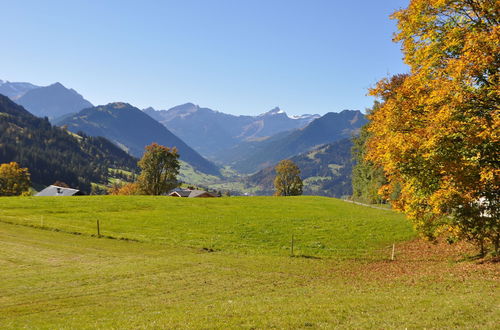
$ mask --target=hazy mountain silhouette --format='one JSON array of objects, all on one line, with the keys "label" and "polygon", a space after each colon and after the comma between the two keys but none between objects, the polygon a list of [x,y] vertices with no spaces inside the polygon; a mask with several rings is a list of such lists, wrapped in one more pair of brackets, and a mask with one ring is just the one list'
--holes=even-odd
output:
[{"label": "hazy mountain silhouette", "polygon": [[15,101],[16,100],[22,96],[27,92],[33,89],[39,88],[39,86],[34,85],[30,83],[24,82],[12,82],[0,80],[0,94],[4,95]]},{"label": "hazy mountain silhouette", "polygon": [[79,94],[75,90],[66,88],[60,83],[56,83],[48,86],[32,89],[27,92],[16,100],[16,102],[24,107],[33,114],[40,117],[56,118],[65,115],[65,114],[77,112],[85,108],[88,108],[93,106],[90,102],[86,100]]},{"label": "hazy mountain silhouette", "polygon": [[164,125],[200,153],[215,160],[218,154],[244,141],[271,136],[281,132],[303,127],[319,115],[307,115],[291,118],[283,111],[277,108],[258,116],[237,116],[223,113],[207,108],[203,108],[191,103],[187,103],[167,110],[155,110],[151,108],[143,109],[146,113]]}]

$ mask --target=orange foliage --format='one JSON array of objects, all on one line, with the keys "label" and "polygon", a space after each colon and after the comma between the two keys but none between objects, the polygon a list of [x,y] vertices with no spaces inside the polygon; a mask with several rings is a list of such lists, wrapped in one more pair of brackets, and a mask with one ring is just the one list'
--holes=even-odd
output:
[{"label": "orange foliage", "polygon": [[29,172],[27,168],[21,168],[18,163],[14,162],[3,164],[0,165],[0,196],[7,196],[30,195],[30,188],[31,184]]},{"label": "orange foliage", "polygon": [[142,194],[138,183],[134,182],[135,183],[128,183],[120,187],[121,186],[113,186],[113,187],[109,189],[109,194],[114,195],[138,195]]},{"label": "orange foliage", "polygon": [[401,190],[399,199],[393,203],[395,207],[405,212],[422,228],[448,215],[453,215],[464,236],[481,242],[488,238],[497,245],[499,237],[500,167],[500,1],[488,0],[412,0],[407,8],[395,13],[392,17],[398,20],[399,31],[394,40],[402,43],[405,61],[411,68],[410,73],[382,80],[369,92],[383,100],[382,106],[371,114],[370,132],[372,136],[368,143],[368,159],[383,167],[390,183],[382,189],[388,195],[397,186]]}]

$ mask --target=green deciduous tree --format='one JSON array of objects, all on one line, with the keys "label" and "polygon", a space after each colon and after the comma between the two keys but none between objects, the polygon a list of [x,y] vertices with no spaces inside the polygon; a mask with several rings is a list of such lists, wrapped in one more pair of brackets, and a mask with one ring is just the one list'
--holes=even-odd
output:
[{"label": "green deciduous tree", "polygon": [[275,168],[276,172],[276,176],[274,181],[275,191],[276,189],[275,196],[293,196],[302,195],[303,185],[302,180],[300,176],[300,170],[296,164],[292,161],[287,159],[288,160],[282,160]]},{"label": "green deciduous tree", "polygon": [[[386,202],[385,198],[379,194],[379,190],[383,185],[387,184],[387,180],[381,166],[377,165],[366,159],[367,149],[366,144],[371,134],[368,130],[368,125],[365,125],[361,130],[359,135],[353,139],[353,144],[352,153],[355,164],[352,171],[352,186],[353,190],[352,199],[363,203],[376,204]],[[368,115],[369,114],[380,106],[380,104],[377,100],[372,109],[367,110]]]},{"label": "green deciduous tree", "polygon": [[142,170],[138,180],[138,185],[141,193],[148,195],[159,195],[164,194],[178,186],[177,176],[179,173],[180,165],[178,160],[179,156],[176,148],[171,149],[154,143],[146,147],[144,155],[138,163],[139,166]]},{"label": "green deciduous tree", "polygon": [[14,162],[3,164],[0,165],[0,196],[9,196],[30,195],[30,188],[31,184],[29,172],[27,168],[21,168],[18,163]]}]

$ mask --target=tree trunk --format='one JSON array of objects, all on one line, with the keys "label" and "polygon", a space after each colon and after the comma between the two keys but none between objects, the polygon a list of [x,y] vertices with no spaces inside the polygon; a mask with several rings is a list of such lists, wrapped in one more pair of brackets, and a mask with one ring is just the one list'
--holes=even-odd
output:
[{"label": "tree trunk", "polygon": [[495,256],[498,256],[499,254],[500,237],[500,233],[498,234],[496,234],[494,240],[494,246]]},{"label": "tree trunk", "polygon": [[482,236],[481,238],[479,238],[480,254],[481,257],[484,257],[485,254],[484,239]]}]

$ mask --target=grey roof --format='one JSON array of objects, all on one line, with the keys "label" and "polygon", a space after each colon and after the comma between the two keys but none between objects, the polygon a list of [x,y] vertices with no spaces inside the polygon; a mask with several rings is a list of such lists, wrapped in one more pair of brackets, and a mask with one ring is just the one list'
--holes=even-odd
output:
[{"label": "grey roof", "polygon": [[213,194],[202,190],[182,190],[178,189],[180,190],[175,190],[171,193],[168,195],[173,196],[171,195],[176,194],[180,197],[186,197],[193,198],[198,197],[204,194],[208,194],[212,197],[217,197]]},{"label": "grey roof", "polygon": [[60,187],[58,186],[51,185],[36,194],[35,196],[72,196],[79,193],[80,191],[76,189]]},{"label": "grey roof", "polygon": [[189,190],[176,190],[169,194],[170,195],[176,194],[180,197],[189,197],[189,194],[192,192]]},{"label": "grey roof", "polygon": [[191,198],[198,197],[204,194],[207,194],[211,196],[211,197],[215,197],[215,195],[209,192],[204,191],[200,190],[192,190],[189,195],[188,197]]}]

